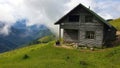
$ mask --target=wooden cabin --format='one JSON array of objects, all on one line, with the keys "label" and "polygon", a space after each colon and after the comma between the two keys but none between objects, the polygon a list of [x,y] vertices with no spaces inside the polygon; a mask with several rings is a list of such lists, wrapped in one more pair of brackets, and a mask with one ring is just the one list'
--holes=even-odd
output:
[{"label": "wooden cabin", "polygon": [[116,39],[116,32],[117,30],[105,20],[94,12],[88,8],[81,4],[78,5],[78,6],[73,9],[68,13],[65,15],[59,20],[54,24],[56,25],[60,25],[59,34],[59,38],[61,38],[61,29],[63,29],[63,38],[64,42],[69,43],[76,43],[80,46],[96,47],[102,47],[103,45],[107,45],[108,47],[108,43],[109,44]]}]

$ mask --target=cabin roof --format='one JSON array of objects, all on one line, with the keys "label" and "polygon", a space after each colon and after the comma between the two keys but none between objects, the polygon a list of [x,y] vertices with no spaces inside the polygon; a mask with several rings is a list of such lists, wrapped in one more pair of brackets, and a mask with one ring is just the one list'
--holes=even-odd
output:
[{"label": "cabin roof", "polygon": [[56,22],[55,25],[60,24],[63,19],[67,16],[73,11],[80,6],[85,9],[92,14],[101,21],[105,24],[111,28],[117,29],[115,28],[111,25],[105,20],[97,14],[88,8],[81,4],[80,4],[74,8],[69,12]]}]

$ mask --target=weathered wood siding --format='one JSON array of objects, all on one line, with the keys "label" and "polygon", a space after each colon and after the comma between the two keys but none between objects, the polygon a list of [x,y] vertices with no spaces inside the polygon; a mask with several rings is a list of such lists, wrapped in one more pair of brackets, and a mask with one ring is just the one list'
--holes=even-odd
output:
[{"label": "weathered wood siding", "polygon": [[65,42],[78,42],[78,30],[71,29],[73,30],[69,29],[64,29],[64,33],[63,37]]},{"label": "weathered wood siding", "polygon": [[[104,24],[103,24],[93,16],[93,22],[85,22],[85,16],[88,15],[92,15],[83,9],[78,9],[80,8],[77,9],[71,13],[69,14],[72,15],[79,15],[80,16],[79,21],[80,22],[70,22],[68,21],[69,15],[63,20],[62,19],[61,27],[62,29],[63,27],[64,31],[63,37],[65,41],[74,41],[79,43],[79,45],[93,47],[91,46],[101,47],[103,43],[103,31],[104,27],[103,29]],[[95,33],[95,39],[86,39],[85,36],[86,31],[94,31]],[[74,31],[77,30],[79,31]]]},{"label": "weathered wood siding", "polygon": [[[88,24],[81,25],[79,31],[80,32],[79,35],[80,33],[79,40],[79,45],[93,47],[93,46],[97,47],[101,47],[103,43],[102,44],[103,38],[103,26],[101,25],[96,25],[90,24],[86,23]],[[85,35],[86,31],[94,31],[95,33],[95,39],[86,39],[85,37],[86,33]]]}]

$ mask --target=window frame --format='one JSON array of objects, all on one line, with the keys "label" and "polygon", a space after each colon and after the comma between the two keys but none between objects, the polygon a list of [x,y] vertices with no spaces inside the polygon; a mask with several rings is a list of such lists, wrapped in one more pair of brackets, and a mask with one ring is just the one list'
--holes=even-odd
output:
[{"label": "window frame", "polygon": [[86,31],[85,35],[85,39],[95,39],[96,36],[95,31]]}]

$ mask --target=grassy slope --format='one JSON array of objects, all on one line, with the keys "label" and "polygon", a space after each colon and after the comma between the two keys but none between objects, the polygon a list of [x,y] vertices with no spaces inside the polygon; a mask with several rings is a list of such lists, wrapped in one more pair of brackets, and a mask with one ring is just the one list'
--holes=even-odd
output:
[{"label": "grassy slope", "polygon": [[[111,48],[103,50],[97,51],[91,52],[93,51],[82,51],[75,49],[67,49],[54,47],[54,42],[51,42],[47,44],[40,44],[19,49],[9,52],[1,54],[0,55],[0,68],[22,68],[20,67],[25,68],[120,68],[120,57],[119,59],[120,53],[120,47]],[[23,57],[26,54],[30,57],[26,59],[23,59]]]},{"label": "grassy slope", "polygon": [[116,19],[110,22],[110,24],[114,26],[116,28],[118,29],[116,30],[120,30],[120,18]]},{"label": "grassy slope", "polygon": [[39,42],[44,43],[51,42],[49,41],[55,40],[55,36],[53,35],[49,35],[51,36],[46,36],[40,39],[38,39]]}]

